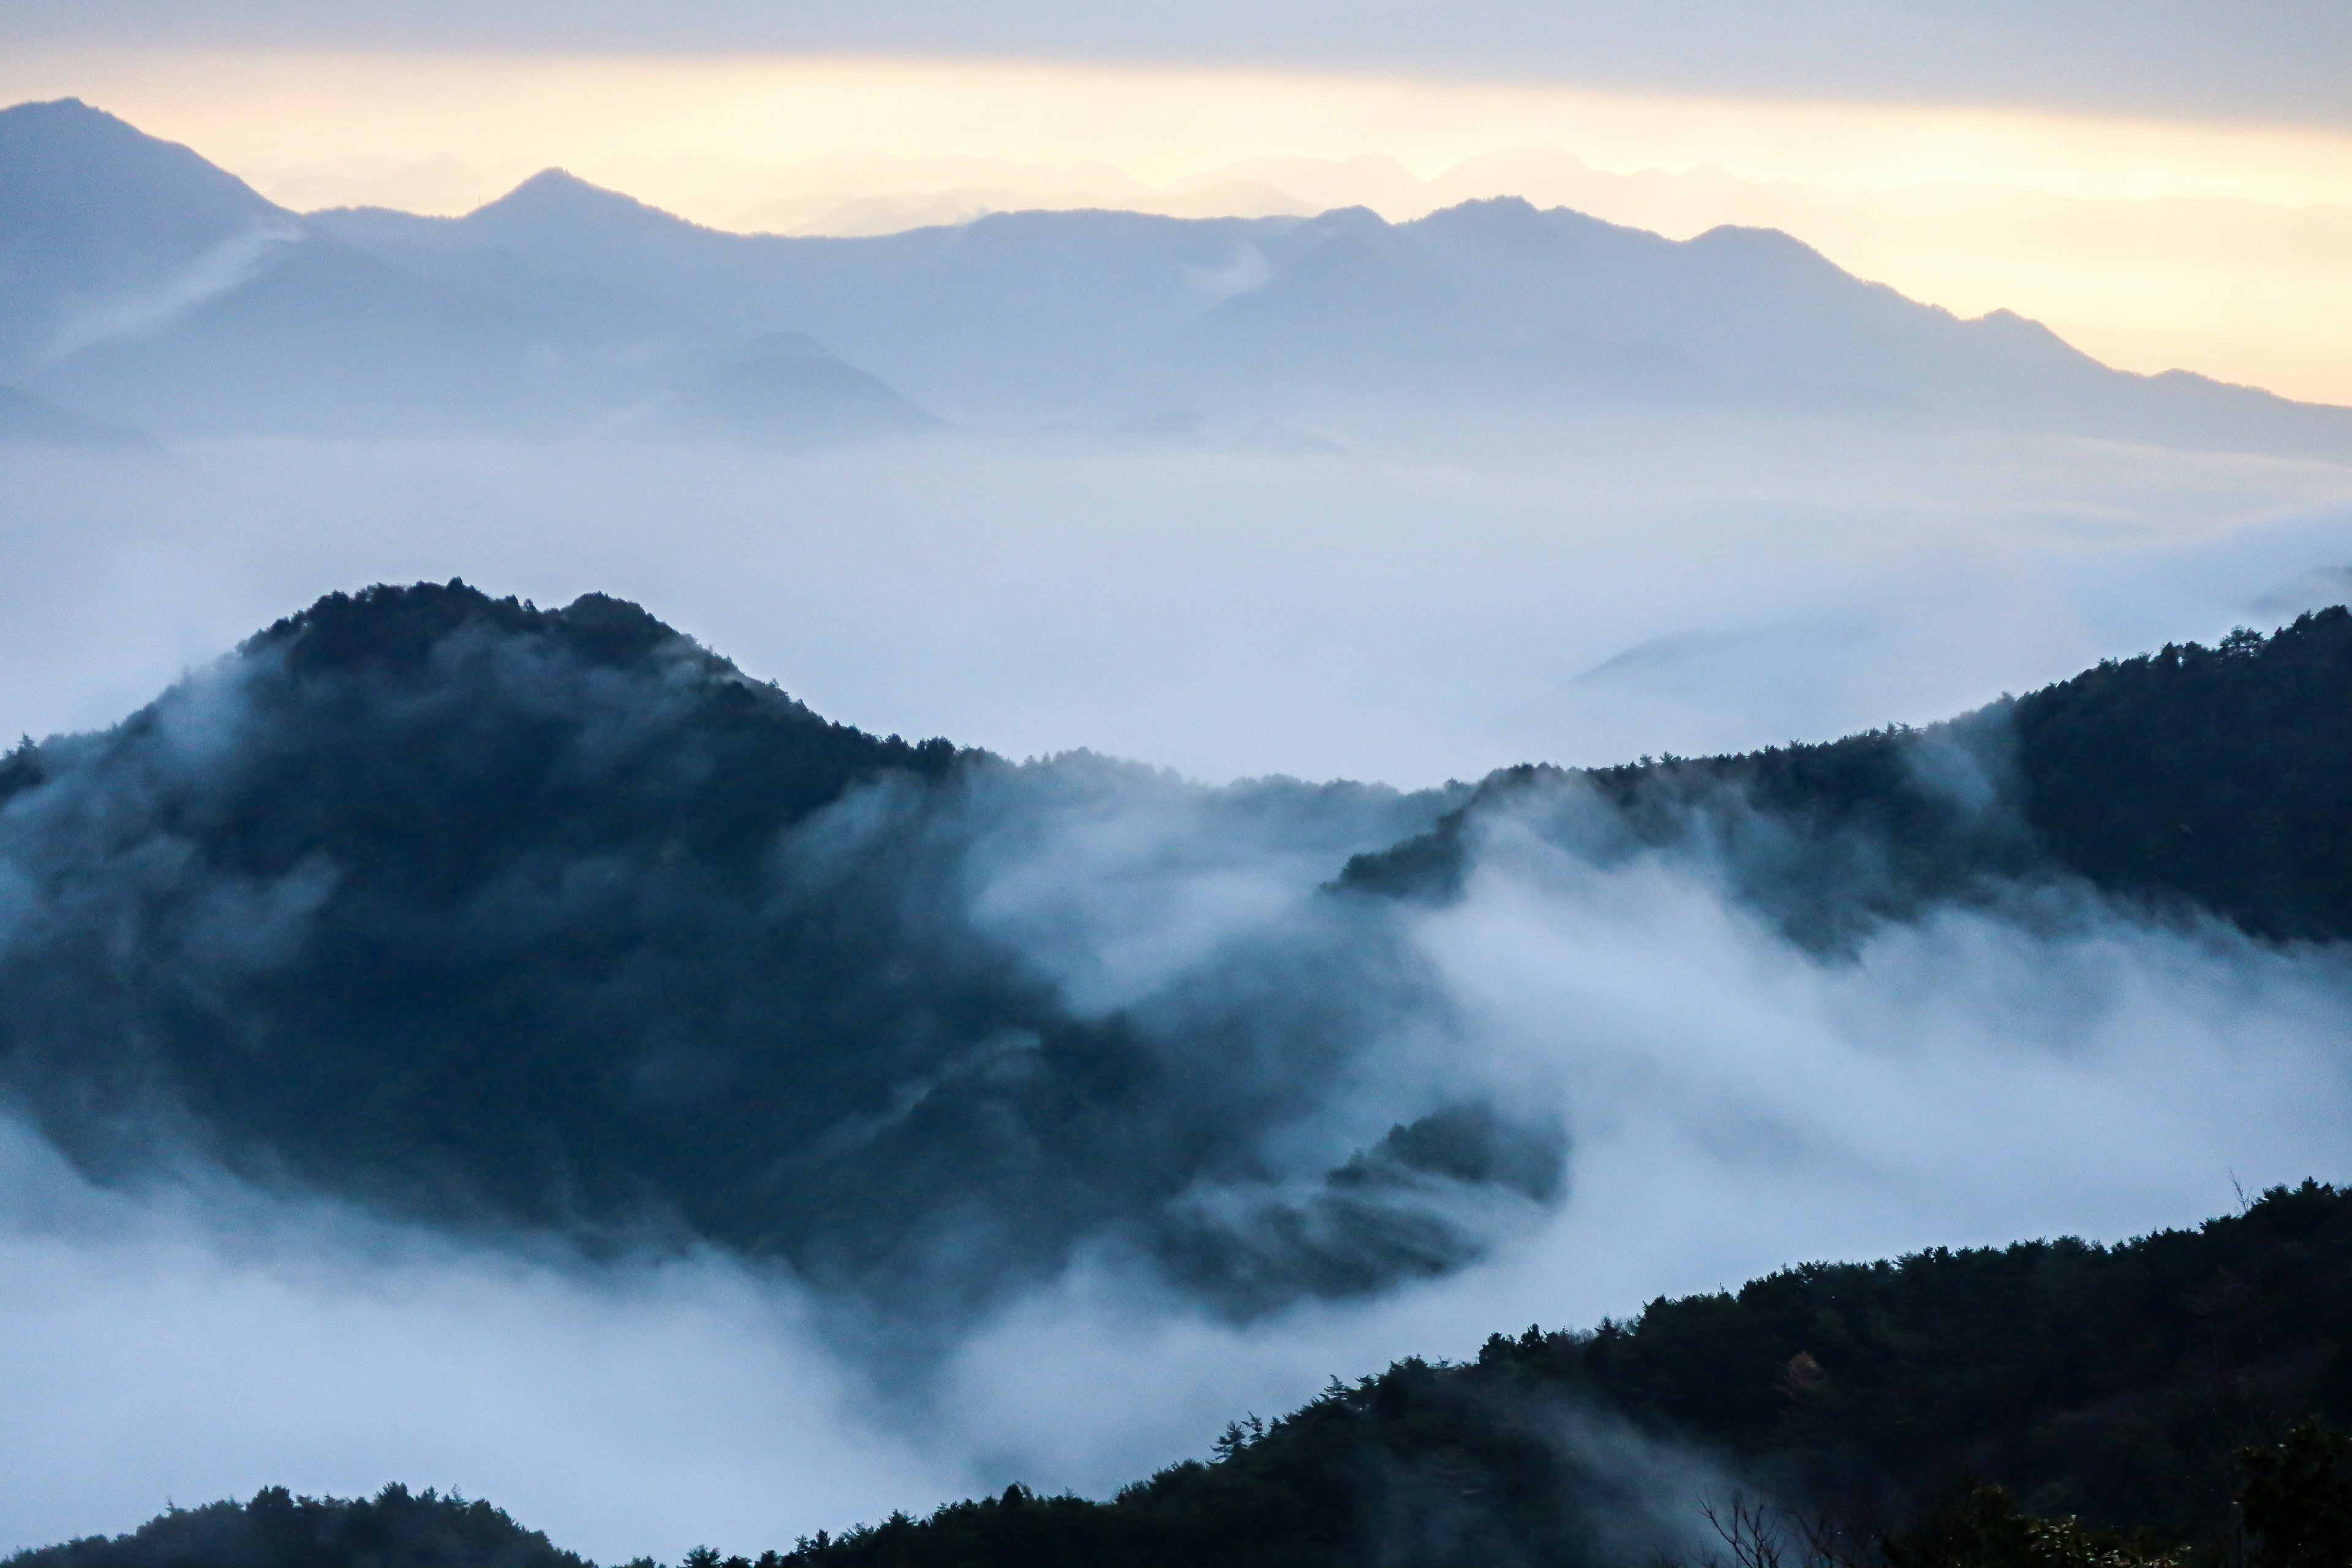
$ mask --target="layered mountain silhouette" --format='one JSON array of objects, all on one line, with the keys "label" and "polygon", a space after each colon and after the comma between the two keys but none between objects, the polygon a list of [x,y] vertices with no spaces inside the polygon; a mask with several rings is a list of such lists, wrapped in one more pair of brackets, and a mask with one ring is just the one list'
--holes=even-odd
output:
[{"label": "layered mountain silhouette", "polygon": [[1160,775],[1082,757],[1020,766],[936,739],[915,745],[826,721],[627,604],[593,595],[548,612],[450,584],[335,595],[271,627],[109,732],[25,744],[0,763],[0,870],[13,890],[0,963],[0,1090],[90,1173],[144,1181],[195,1160],[481,1232],[555,1231],[593,1247],[704,1240],[792,1263],[809,1279],[908,1320],[956,1319],[1095,1248],[1113,1249],[1234,1313],[1373,1290],[1465,1266],[1561,1196],[1567,1153],[1560,1127],[1463,1079],[1412,1089],[1372,1121],[1328,1115],[1394,1041],[1446,1027],[1410,927],[1423,901],[1457,897],[1489,828],[1505,820],[1594,864],[1668,856],[1820,946],[1955,901],[2052,910],[2093,889],[2285,940],[2352,938],[2352,612],[2315,613],[2276,635],[2165,648],[1944,725],[1754,754],[1585,772],[1509,769],[1466,795],[1274,781],[1181,794],[1204,843],[1265,844],[1314,860],[1295,910],[1109,998],[1073,989],[1095,958],[1083,921],[1011,928],[982,917],[995,877],[1058,844],[1056,824],[1171,810]]},{"label": "layered mountain silhouette", "polygon": [[[0,303],[0,381],[91,418],[166,436],[510,434],[604,427],[805,443],[905,433],[937,422],[804,339],[782,370],[754,331],[703,320],[638,289],[531,267],[504,249],[415,267],[343,242],[323,226],[279,208],[184,148],[146,137],[105,113],[68,100],[0,110],[0,268],[12,285]],[[706,431],[684,416],[713,400],[705,384],[765,363],[771,392],[717,398],[717,424]]]},{"label": "layered mountain silhouette", "polygon": [[[1376,916],[1337,910],[1286,937],[1283,956],[1213,952],[1118,1008],[1074,1006],[1038,956],[973,919],[969,894],[982,866],[1057,811],[1117,803],[1127,774],[1085,760],[1025,769],[936,740],[916,745],[827,722],[625,604],[594,596],[545,612],[449,584],[333,597],[271,628],[110,732],[23,747],[0,763],[0,864],[24,883],[1,953],[0,1088],[91,1172],[141,1181],[191,1157],[478,1230],[551,1229],[596,1247],[708,1240],[793,1265],[904,1322],[953,1318],[1093,1246],[1140,1254],[1205,1300],[1244,1312],[1454,1268],[1559,1194],[1561,1134],[1463,1094],[1357,1132],[1312,1125],[1330,1089],[1413,1004],[1412,970]],[[1336,860],[1433,822],[1444,798],[1274,782],[1187,803],[1234,825],[1286,819]]]},{"label": "layered mountain silhouette", "polygon": [[1526,766],[1497,772],[1426,835],[1349,863],[1341,885],[1375,893],[1442,900],[1458,898],[1482,835],[1504,820],[1604,861],[1666,849],[1699,852],[1726,873],[1738,892],[1804,941],[1829,943],[1941,900],[1996,898],[2071,879],[2162,913],[2204,912],[2270,939],[2324,941],[2352,939],[2352,613],[2339,607],[2305,615],[2267,639],[2243,629],[2210,648],[2192,643],[2116,662],[1922,731],[1906,727],[1727,757],[1671,758],[1592,771]]},{"label": "layered mountain silhouette", "polygon": [[[714,232],[552,170],[464,218],[433,218],[372,209],[291,215],[193,154],[72,100],[0,110],[0,377],[96,417],[176,433],[239,430],[561,429],[635,419],[672,430],[681,411],[709,405],[730,439],[784,421],[801,440],[911,431],[925,409],[963,424],[1121,426],[1168,416],[1379,426],[1444,416],[1555,417],[1609,408],[1958,421],[2197,447],[2339,456],[2352,452],[2352,415],[2179,373],[2143,377],[2104,367],[2036,324],[2003,311],[1969,321],[1853,278],[1785,234],[1724,227],[1683,242],[1512,199],[1473,202],[1402,225],[1351,208],[1307,218],[1181,219],[1100,211],[1019,213],[866,239],[799,238]],[[751,344],[798,333],[789,363]],[[843,355],[841,371],[814,372],[811,353]]]}]

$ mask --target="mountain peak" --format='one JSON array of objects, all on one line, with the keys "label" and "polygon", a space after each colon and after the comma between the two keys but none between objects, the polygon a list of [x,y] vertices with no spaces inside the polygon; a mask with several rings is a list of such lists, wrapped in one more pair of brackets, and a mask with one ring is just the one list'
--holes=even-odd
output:
[{"label": "mountain peak", "polygon": [[[377,662],[420,665],[436,644],[463,626],[496,635],[550,636],[593,662],[618,666],[635,664],[679,637],[677,632],[635,604],[598,594],[587,594],[561,610],[542,610],[510,597],[496,599],[455,577],[446,584],[378,584],[353,594],[331,593],[303,610],[277,622],[249,641],[247,650],[287,647],[299,667],[339,667]],[[714,668],[724,662],[708,655]]]},{"label": "mountain peak", "polygon": [[76,98],[16,104],[0,111],[0,243],[19,235],[37,236],[53,247],[61,236],[86,229],[132,230],[185,227],[209,231],[217,238],[287,215],[238,179],[184,146],[147,135],[119,118]]},{"label": "mountain peak", "polygon": [[648,226],[691,227],[688,221],[622,193],[595,184],[559,167],[550,167],[528,178],[505,195],[467,215],[461,221],[474,227],[503,227],[517,224],[623,221]]}]

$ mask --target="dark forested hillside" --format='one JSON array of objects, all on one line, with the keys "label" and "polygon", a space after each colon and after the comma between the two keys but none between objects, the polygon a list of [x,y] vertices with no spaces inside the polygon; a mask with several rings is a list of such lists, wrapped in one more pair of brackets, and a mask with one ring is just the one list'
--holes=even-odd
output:
[{"label": "dark forested hillside", "polygon": [[[1746,1492],[1833,1522],[1853,1562],[1928,1568],[2130,1568],[2180,1557],[1987,1549],[2012,1510],[2061,1521],[2078,1545],[2104,1529],[2198,1548],[2197,1562],[2235,1562],[2242,1494],[2262,1568],[2334,1568],[2352,1500],[2352,1468],[2323,1429],[2273,1449],[2307,1415],[2352,1416],[2352,1193],[2309,1183],[2268,1192],[2240,1215],[2110,1247],[2063,1240],[1783,1270],[1730,1292],[1653,1302],[1632,1321],[1494,1336],[1467,1364],[1404,1360],[1273,1422],[1234,1423],[1205,1460],[1183,1461],[1100,1502],[1019,1488],[761,1555],[756,1568],[1631,1568],[1708,1556],[1698,1509]],[[369,1504],[289,1500],[282,1491],[163,1517],[133,1535],[21,1553],[4,1568],[564,1568],[574,1562],[486,1507],[390,1489]],[[688,1568],[755,1568],[698,1551]],[[1868,1543],[1885,1531],[1908,1550],[1880,1558]]]},{"label": "dark forested hillside", "polygon": [[224,1502],[167,1511],[128,1536],[94,1537],[18,1553],[7,1559],[7,1568],[589,1568],[583,1558],[552,1546],[543,1533],[525,1529],[491,1504],[394,1484],[372,1498],[350,1500],[291,1496],[285,1488],[264,1489],[247,1503]]},{"label": "dark forested hillside", "polygon": [[1475,837],[1511,814],[1589,859],[1692,847],[1800,938],[1829,945],[1938,899],[2014,900],[2071,883],[2224,915],[2265,938],[2352,935],[2352,614],[2332,609],[2278,633],[2121,661],[1948,724],[1725,758],[1496,774],[1469,801],[1276,782],[1187,796],[1236,834],[1270,814],[1317,857],[1279,940],[1217,949],[1119,1006],[1073,1006],[1058,973],[972,917],[975,879],[1076,800],[1099,810],[1106,773],[1013,766],[940,740],[914,744],[827,722],[628,605],[593,595],[551,612],[450,584],[331,596],[107,732],[25,745],[0,762],[0,862],[19,894],[0,933],[0,1091],[93,1175],[135,1181],[194,1159],[465,1227],[551,1229],[595,1247],[709,1238],[908,1314],[954,1317],[1097,1245],[1126,1248],[1233,1311],[1360,1292],[1460,1267],[1564,1192],[1560,1125],[1464,1083],[1398,1106],[1393,1123],[1299,1135],[1366,1050],[1442,1009],[1392,900],[1303,893],[1342,863],[1341,889],[1446,895]]},{"label": "dark forested hillside", "polygon": [[1802,935],[1825,938],[1941,897],[1981,895],[2071,877],[2152,906],[2201,906],[2263,937],[2332,940],[2352,936],[2352,613],[2339,607],[2306,615],[2270,637],[2240,631],[2211,648],[2190,643],[2100,666],[2071,679],[1926,730],[1897,729],[1721,758],[1666,759],[1587,772],[1527,766],[1498,773],[1429,834],[1349,862],[1341,883],[1359,890],[1444,898],[1457,889],[1476,833],[1507,814],[1601,858],[1672,844],[1715,853],[1738,889]]},{"label": "dark forested hillside", "polygon": [[1268,1426],[1229,1431],[1213,1459],[1174,1466],[1104,1504],[1012,1492],[803,1546],[785,1560],[810,1568],[1244,1568],[1247,1565],[1641,1564],[1698,1549],[1668,1521],[1747,1487],[1801,1506],[1828,1507],[1860,1531],[1895,1526],[1972,1479],[2005,1485],[2029,1512],[2153,1531],[2160,1540],[2218,1542],[2231,1535],[2240,1447],[2273,1442],[2314,1409],[2352,1417],[2352,1194],[2311,1184],[2268,1193],[2242,1215],[2110,1248],[2065,1240],[1785,1270],[1726,1294],[1654,1301],[1637,1319],[1589,1331],[1497,1335],[1466,1365],[1407,1361],[1327,1394]]},{"label": "dark forested hillside", "polygon": [[[192,1157],[469,1228],[546,1227],[596,1246],[701,1238],[793,1265],[814,1282],[887,1301],[893,1316],[949,1318],[1057,1264],[1087,1238],[1115,1238],[1234,1310],[1374,1289],[1478,1257],[1495,1218],[1557,1193],[1561,1141],[1470,1101],[1422,1107],[1301,1171],[1265,1152],[1397,1007],[1413,982],[1371,923],[1301,935],[1302,980],[1218,976],[1108,1015],[1076,1012],[1037,965],[971,920],[967,854],[980,835],[1086,779],[826,722],[628,605],[593,595],[551,612],[449,584],[334,596],[269,629],[110,732],[24,746],[0,763],[0,859],[15,889],[0,946],[0,1088],[89,1173],[132,1181]],[[1335,857],[1429,820],[1434,808],[1391,792],[1275,784],[1220,798],[1236,814],[1286,812],[1339,821]],[[1221,1205],[1186,1201],[1205,1186],[1232,1193]]]}]

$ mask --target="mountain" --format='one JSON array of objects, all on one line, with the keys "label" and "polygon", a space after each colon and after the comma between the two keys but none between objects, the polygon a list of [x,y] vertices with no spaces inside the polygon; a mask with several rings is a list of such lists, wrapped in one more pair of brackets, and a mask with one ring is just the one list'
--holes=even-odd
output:
[{"label": "mountain", "polygon": [[[1454,897],[1489,827],[1506,819],[1591,862],[1680,856],[1806,942],[1831,948],[1948,900],[2061,914],[2091,889],[2288,940],[2352,937],[2352,612],[2118,663],[1945,725],[1750,754],[1585,771],[1507,769],[1466,794],[1262,782],[1208,792],[1085,756],[1019,767],[939,739],[914,745],[826,721],[628,605],[593,595],[550,612],[450,584],[335,595],[267,630],[110,731],[24,745],[0,763],[0,866],[17,892],[12,939],[0,952],[0,1091],[101,1180],[147,1181],[191,1151],[265,1184],[289,1182],[471,1231],[550,1230],[593,1247],[701,1239],[788,1261],[819,1286],[918,1321],[953,1322],[1090,1247],[1118,1247],[1216,1310],[1244,1315],[1461,1268],[1559,1201],[1568,1151],[1560,1123],[1467,1081],[1415,1079],[1377,1115],[1329,1121],[1322,1109],[1402,1030],[1444,1027],[1410,932],[1423,901]],[[1211,946],[1105,1002],[1080,997],[1101,956],[1079,910],[1119,886],[1055,874],[1076,903],[1036,925],[992,922],[991,887],[1105,819],[1143,826],[1174,812],[1235,855],[1298,860],[1297,901],[1245,942]]]},{"label": "mountain", "polygon": [[1856,279],[1778,231],[1721,227],[1684,242],[1511,198],[1474,201],[1402,225],[1354,208],[1307,218],[1189,220],[1102,211],[994,214],[965,226],[849,240],[731,235],[700,228],[552,171],[464,219],[418,219],[369,213],[320,214],[315,221],[357,244],[459,252],[493,248],[656,292],[678,308],[768,329],[806,331],[954,417],[1132,418],[1179,408],[1241,417],[1461,407],[1539,413],[1615,405],[1738,411],[1910,415],[2162,443],[2340,456],[2352,452],[2352,411],[2304,405],[2178,372],[2149,377],[2111,370],[2009,311],[1969,321]]},{"label": "mountain", "polygon": [[649,411],[649,418],[675,432],[713,435],[758,446],[823,444],[884,434],[919,434],[941,429],[943,424],[877,380],[832,356],[803,333],[772,333],[754,342],[741,356],[682,382]]},{"label": "mountain", "polygon": [[[1775,1532],[1790,1530],[1780,1506],[1823,1527],[1822,1568],[2161,1568],[2185,1561],[2248,1561],[2259,1568],[2331,1568],[2352,1538],[2352,1447],[2302,1416],[2352,1417],[2352,1193],[2311,1183],[2265,1193],[2235,1215],[2109,1247],[2062,1240],[1786,1269],[1725,1292],[1652,1302],[1632,1321],[1491,1336],[1471,1363],[1402,1360],[1274,1421],[1230,1424],[1209,1461],[1181,1461],[1100,1502],[1022,1488],[763,1553],[760,1568],[1633,1568],[1720,1560],[1690,1529],[1702,1500],[1726,1519],[1741,1493]],[[566,1568],[578,1563],[490,1508],[389,1487],[372,1501],[289,1500],[282,1490],[164,1515],[132,1534],[20,1552],[8,1568]],[[754,1568],[698,1550],[688,1568]]]},{"label": "mountain", "polygon": [[1673,846],[1714,856],[1740,890],[1801,936],[1822,941],[1941,899],[2008,897],[2021,888],[2074,880],[2158,910],[2207,911],[2270,939],[2336,942],[2352,936],[2352,614],[2341,606],[2307,614],[2270,637],[2242,630],[2210,649],[2190,642],[2125,660],[1924,731],[1901,729],[1730,757],[1675,759],[1581,772],[1529,766],[1500,772],[1427,835],[1349,862],[1340,885],[1365,891],[1440,900],[1455,896],[1484,827],[1505,815],[1603,858]]},{"label": "mountain", "polygon": [[245,433],[394,436],[436,430],[497,431],[546,427],[583,418],[615,395],[594,385],[600,349],[616,355],[623,347],[557,327],[553,331],[477,293],[421,279],[334,241],[308,237],[289,241],[257,274],[148,328],[94,343],[33,378],[37,388],[54,399],[171,435],[203,436]]},{"label": "mountain", "polygon": [[2135,441],[2337,457],[2352,454],[2352,411],[2302,405],[2180,373],[2145,377],[2104,367],[2035,324],[2004,312],[1969,321],[1856,279],[1777,231],[1720,228],[1683,242],[1510,198],[1474,201],[1400,225],[1354,208],[1304,218],[1185,219],[1104,211],[1029,212],[866,238],[796,238],[708,230],[553,169],[459,219],[364,210],[288,214],[191,153],[70,100],[0,113],[0,373],[97,417],[171,432],[589,428],[701,398],[772,333],[800,334],[845,357],[837,405],[792,404],[808,426],[864,436],[918,428],[904,402],[968,423],[1118,426],[1180,412],[1219,421],[1423,428],[1454,419],[1580,417],[1594,410],[1924,419],[2071,432]]},{"label": "mountain", "polygon": [[[903,1517],[782,1556],[807,1568],[992,1568],[1065,1563],[1096,1568],[1526,1564],[1638,1565],[1701,1556],[1669,1523],[1706,1487],[1723,1511],[1742,1486],[1830,1521],[1852,1542],[1846,1560],[1954,1568],[2160,1563],[2162,1541],[2239,1550],[2240,1447],[2276,1443],[2311,1410],[2352,1417],[2352,1194],[2309,1184],[2270,1191],[2242,1215],[2109,1248],[2063,1241],[1790,1269],[1719,1294],[1653,1302],[1632,1322],[1492,1337],[1472,1364],[1403,1361],[1272,1423],[1230,1427],[1213,1463],[1178,1464],[1101,1503],[1022,1494],[951,1505],[919,1523]],[[2154,1535],[2147,1547],[2074,1555],[1947,1552],[1904,1529],[1971,1481],[2004,1485],[2032,1512]],[[2352,1468],[2338,1458],[2336,1476],[2318,1486],[2340,1521],[2352,1499]],[[1872,1552],[1875,1530],[1910,1551]],[[2278,1553],[2281,1565],[2336,1560]]]},{"label": "mountain", "polygon": [[[0,1091],[100,1179],[142,1182],[192,1152],[263,1184],[303,1185],[470,1231],[548,1230],[593,1247],[708,1241],[789,1262],[825,1289],[868,1300],[902,1327],[956,1319],[1095,1245],[1131,1248],[1205,1302],[1241,1314],[1458,1268],[1559,1196],[1560,1131],[1465,1090],[1376,1126],[1306,1136],[1317,1109],[1410,997],[1413,977],[1377,918],[1298,932],[1282,975],[1253,953],[1213,954],[1113,1011],[1076,1007],[1036,957],[974,917],[971,879],[1032,825],[1120,801],[1133,773],[1082,759],[1035,768],[829,723],[627,605],[593,595],[556,612],[429,584],[330,598],[268,629],[110,732],[26,745],[0,764],[0,864],[24,895],[0,957]],[[1275,781],[1186,802],[1243,834],[1277,830],[1338,860],[1430,824],[1449,797]]]},{"label": "mountain", "polygon": [[119,120],[72,99],[0,109],[0,378],[18,379],[83,331],[98,330],[109,311],[121,314],[212,259],[217,270],[233,271],[239,248],[290,226],[294,218],[185,147],[148,137]]},{"label": "mountain", "polygon": [[241,1568],[339,1568],[362,1562],[382,1568],[589,1568],[583,1558],[553,1547],[543,1534],[525,1529],[488,1503],[394,1484],[368,1499],[348,1500],[290,1496],[285,1488],[264,1488],[248,1503],[217,1502],[192,1509],[173,1508],[133,1533],[114,1539],[94,1537],[14,1554],[7,1561],[16,1568],[197,1568],[201,1564],[237,1564]]},{"label": "mountain", "polygon": [[[381,253],[341,242],[317,225],[277,207],[185,149],[155,141],[102,112],[67,100],[0,111],[0,365],[49,402],[93,418],[172,437],[268,434],[349,437],[554,433],[625,424],[649,430],[647,409],[708,396],[704,384],[761,360],[752,333],[698,318],[631,285],[530,266],[505,247],[453,252],[386,243]],[[763,405],[769,437],[800,444],[924,430],[937,424],[866,375],[804,342],[790,369],[771,372],[797,388]]]}]

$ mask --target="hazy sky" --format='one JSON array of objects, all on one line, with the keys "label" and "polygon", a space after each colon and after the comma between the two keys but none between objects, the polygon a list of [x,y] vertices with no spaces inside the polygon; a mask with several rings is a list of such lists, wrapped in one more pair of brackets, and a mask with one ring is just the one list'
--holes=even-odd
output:
[{"label": "hazy sky", "polygon": [[1968,316],[2006,307],[2037,318],[2108,363],[2147,373],[2180,366],[2310,399],[2352,404],[2352,9],[2326,4],[1736,4],[1239,5],[1160,6],[751,4],[357,4],[16,0],[0,10],[0,100],[78,95],[200,151],[290,207],[373,204],[461,213],[551,163],[719,226],[868,233],[1023,206],[1122,205],[1194,216],[1369,205],[1400,220],[1469,196],[1513,194],[1684,237],[1727,221],[1788,228],[1853,271]]},{"label": "hazy sky", "polygon": [[1568,84],[1790,98],[1988,104],[2352,128],[2352,15],[2334,0],[1672,0],[1639,5],[1577,0],[1484,0],[1480,3],[1202,0],[1181,5],[1021,0],[979,7],[937,0],[692,0],[660,5],[603,0],[13,0],[8,25],[20,39],[515,50],[840,52],[1444,73]]}]

